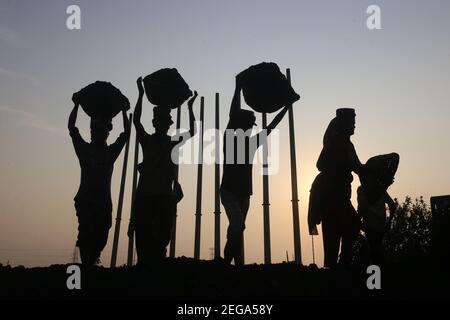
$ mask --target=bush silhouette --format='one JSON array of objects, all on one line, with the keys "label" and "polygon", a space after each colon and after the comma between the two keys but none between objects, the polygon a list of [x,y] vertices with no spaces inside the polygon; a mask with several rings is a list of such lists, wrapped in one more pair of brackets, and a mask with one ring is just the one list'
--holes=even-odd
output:
[{"label": "bush silhouette", "polygon": [[429,205],[425,203],[422,196],[412,201],[411,197],[407,196],[401,205],[396,198],[397,211],[393,217],[389,231],[385,234],[384,243],[386,261],[391,263],[404,261],[413,258],[422,257],[431,253],[431,209]]}]

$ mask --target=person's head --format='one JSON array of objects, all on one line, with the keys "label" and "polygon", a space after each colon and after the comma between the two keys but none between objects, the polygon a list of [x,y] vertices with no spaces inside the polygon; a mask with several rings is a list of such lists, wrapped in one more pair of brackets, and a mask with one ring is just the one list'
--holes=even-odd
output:
[{"label": "person's head", "polygon": [[91,119],[90,127],[91,137],[91,143],[101,145],[106,144],[107,139],[109,135],[109,133],[112,129],[112,123],[110,119],[92,118]]},{"label": "person's head", "polygon": [[155,129],[155,133],[158,134],[165,135],[167,134],[170,127],[173,123],[172,118],[170,114],[170,108],[163,106],[157,106],[153,108],[153,118],[152,123]]},{"label": "person's head", "polygon": [[340,133],[346,135],[350,136],[354,134],[355,130],[355,116],[356,118],[355,110],[352,108],[341,108],[336,110],[336,117],[338,120],[340,129]]},{"label": "person's head", "polygon": [[155,132],[156,134],[165,135],[167,134],[170,127],[173,123],[172,119],[170,118],[165,119],[159,118],[154,118],[152,121],[152,123],[155,129]]},{"label": "person's head", "polygon": [[231,121],[231,125],[233,129],[241,129],[244,131],[246,131],[250,129],[255,125],[256,125],[256,118],[254,114],[254,112],[247,110],[242,110],[242,109],[232,117]]}]

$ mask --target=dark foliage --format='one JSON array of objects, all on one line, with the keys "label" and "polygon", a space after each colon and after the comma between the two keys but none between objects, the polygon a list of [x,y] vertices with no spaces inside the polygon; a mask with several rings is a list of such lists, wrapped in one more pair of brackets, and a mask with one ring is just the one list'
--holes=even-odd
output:
[{"label": "dark foliage", "polygon": [[396,198],[397,210],[393,217],[389,230],[386,234],[384,240],[385,253],[387,262],[397,262],[412,258],[425,256],[431,253],[431,212],[430,208],[421,197],[412,201],[411,197],[407,196],[401,205]]}]

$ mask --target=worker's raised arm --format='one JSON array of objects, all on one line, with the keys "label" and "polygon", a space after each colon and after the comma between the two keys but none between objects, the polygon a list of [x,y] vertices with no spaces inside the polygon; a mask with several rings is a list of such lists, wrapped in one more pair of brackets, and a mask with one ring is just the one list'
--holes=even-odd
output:
[{"label": "worker's raised arm", "polygon": [[69,131],[71,131],[76,128],[76,123],[77,115],[79,107],[79,104],[74,101],[74,106],[69,116],[68,123],[68,127]]},{"label": "worker's raised arm", "polygon": [[147,134],[146,133],[143,126],[141,122],[142,108],[142,101],[144,93],[144,89],[142,81],[142,77],[137,78],[137,83],[138,91],[139,93],[137,102],[135,107],[133,121],[134,125],[135,125],[138,141],[142,141],[143,137]]},{"label": "worker's raised arm", "polygon": [[242,88],[242,83],[241,74],[236,75],[236,84],[235,89],[230,108],[229,117],[231,118],[238,113],[241,109],[241,101],[240,96]]}]

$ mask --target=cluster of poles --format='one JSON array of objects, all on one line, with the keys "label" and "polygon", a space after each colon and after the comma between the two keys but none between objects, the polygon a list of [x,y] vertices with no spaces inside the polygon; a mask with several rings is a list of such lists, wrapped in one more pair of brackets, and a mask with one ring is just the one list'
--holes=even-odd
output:
[{"label": "cluster of poles", "polygon": [[[301,253],[298,189],[297,175],[294,118],[292,106],[290,104],[288,114],[290,150],[291,178],[294,249],[294,259],[297,264],[302,264]],[[221,257],[221,229],[220,218],[221,214],[220,191],[220,151],[219,120],[219,93],[215,93],[215,167],[214,182],[215,186],[214,209],[214,257]],[[203,161],[204,106],[205,102],[204,97],[200,99],[200,121],[199,144],[195,217],[194,258],[199,260],[200,256],[202,205]],[[268,152],[267,145],[263,144],[263,151],[263,199],[264,251],[264,263],[271,264],[270,218],[269,185],[268,164]],[[130,141],[128,137],[125,150],[115,224],[110,267],[116,267],[122,212]],[[137,137],[135,141],[132,186],[130,221],[133,219],[134,206],[138,175],[137,168],[139,153],[139,145]],[[177,217],[175,214],[169,249],[169,257],[175,257],[175,252],[177,225]],[[134,243],[134,233],[128,233],[128,246],[127,265],[131,267],[133,263]],[[181,109],[177,107],[176,128],[178,133],[181,125]],[[267,115],[263,112],[262,117],[263,128],[267,127]],[[290,69],[286,69],[286,78],[291,82]],[[132,113],[128,122],[132,127]],[[175,173],[178,175],[178,166]],[[244,251],[242,254],[244,259]]]}]

